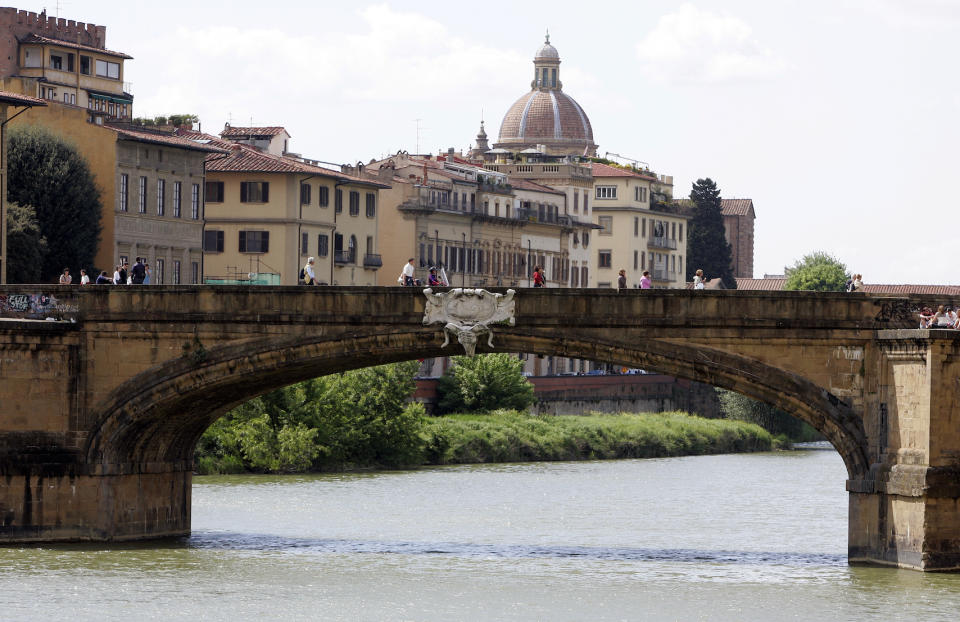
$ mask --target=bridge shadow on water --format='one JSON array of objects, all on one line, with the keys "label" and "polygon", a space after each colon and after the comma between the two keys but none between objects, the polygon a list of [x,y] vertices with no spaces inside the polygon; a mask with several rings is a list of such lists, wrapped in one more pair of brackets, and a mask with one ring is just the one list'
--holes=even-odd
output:
[{"label": "bridge shadow on water", "polygon": [[300,538],[262,534],[200,531],[187,538],[170,541],[167,546],[199,549],[330,554],[370,554],[444,556],[479,559],[489,558],[514,559],[555,559],[578,558],[587,560],[713,564],[788,566],[847,566],[846,554],[751,551],[709,551],[689,549],[657,549],[622,547],[595,547],[562,545],[506,544],[478,544],[463,542],[419,542]]}]

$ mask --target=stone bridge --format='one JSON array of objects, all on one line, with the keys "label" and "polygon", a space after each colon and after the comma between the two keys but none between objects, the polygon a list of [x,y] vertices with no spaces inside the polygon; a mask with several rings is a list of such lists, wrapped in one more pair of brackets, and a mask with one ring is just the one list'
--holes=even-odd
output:
[{"label": "stone bridge", "polygon": [[[456,340],[443,349],[443,328],[422,324],[428,299],[417,289],[199,286],[104,287],[8,286],[0,288],[0,542],[129,540],[189,534],[193,451],[202,431],[231,408],[264,392],[313,377],[378,364],[464,352]],[[849,558],[852,563],[879,563],[926,570],[960,570],[960,331],[914,329],[916,305],[945,302],[879,295],[738,291],[523,289],[514,296],[516,325],[495,327],[494,351],[574,357],[652,370],[730,389],[776,406],[809,423],[831,441],[846,465],[849,496]],[[483,338],[477,351],[492,351]]]}]

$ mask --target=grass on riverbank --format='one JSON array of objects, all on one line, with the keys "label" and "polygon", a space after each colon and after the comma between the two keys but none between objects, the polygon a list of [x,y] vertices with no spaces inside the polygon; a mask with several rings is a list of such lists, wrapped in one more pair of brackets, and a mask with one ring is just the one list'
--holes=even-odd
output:
[{"label": "grass on riverbank", "polygon": [[635,414],[539,417],[515,412],[498,411],[487,415],[452,415],[427,419],[423,434],[426,441],[425,460],[426,464],[440,464],[642,458],[762,451],[774,449],[778,442],[759,425],[722,419],[707,419],[678,412]]}]

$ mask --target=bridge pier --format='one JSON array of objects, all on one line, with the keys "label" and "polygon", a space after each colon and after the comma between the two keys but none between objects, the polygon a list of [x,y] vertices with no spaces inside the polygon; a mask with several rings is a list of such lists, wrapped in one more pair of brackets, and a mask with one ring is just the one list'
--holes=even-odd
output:
[{"label": "bridge pier", "polygon": [[851,563],[884,564],[929,571],[960,571],[960,333],[947,330],[882,330],[877,332],[880,349],[879,399],[873,417],[864,417],[872,423],[871,450],[876,459],[868,476],[861,480],[849,481],[849,559]]},{"label": "bridge pier", "polygon": [[102,474],[76,474],[63,469],[51,469],[49,464],[37,469],[17,474],[6,472],[0,476],[0,542],[111,541],[121,541],[189,535],[192,473],[187,471],[106,475]]}]

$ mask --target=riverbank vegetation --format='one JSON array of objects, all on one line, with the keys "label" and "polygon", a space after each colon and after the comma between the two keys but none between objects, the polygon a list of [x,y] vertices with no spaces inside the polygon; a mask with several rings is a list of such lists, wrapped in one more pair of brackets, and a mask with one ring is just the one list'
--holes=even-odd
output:
[{"label": "riverbank vegetation", "polygon": [[[325,471],[375,467],[392,468],[434,464],[659,457],[769,450],[777,446],[771,434],[753,423],[720,419],[706,419],[679,413],[566,416],[537,416],[513,410],[428,417],[420,404],[407,402],[415,387],[416,361],[326,376],[277,390],[245,403],[214,423],[203,435],[196,449],[195,466],[198,473],[287,472]],[[463,385],[473,388],[482,372],[474,370]],[[507,383],[519,393],[528,394],[523,384]],[[502,364],[489,364],[482,369],[504,369]]]}]

